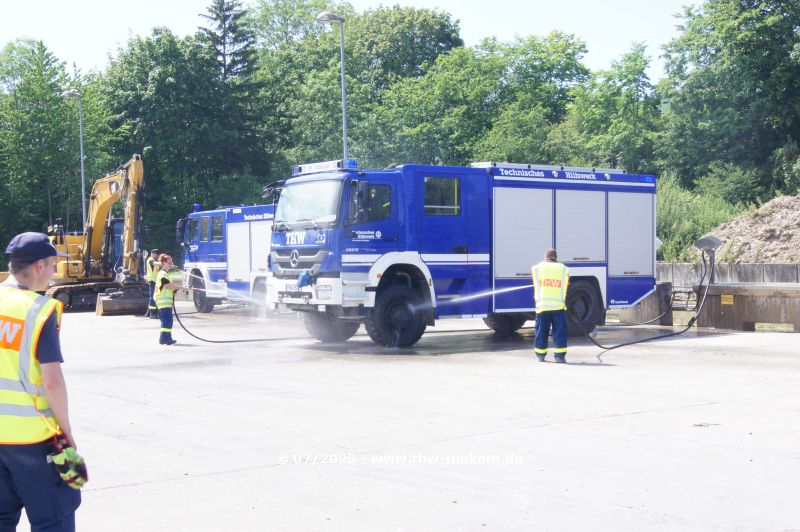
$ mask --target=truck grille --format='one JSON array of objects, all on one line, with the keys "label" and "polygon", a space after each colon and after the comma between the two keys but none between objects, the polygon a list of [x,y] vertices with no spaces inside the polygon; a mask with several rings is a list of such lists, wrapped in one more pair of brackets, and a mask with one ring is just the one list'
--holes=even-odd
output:
[{"label": "truck grille", "polygon": [[313,249],[280,249],[271,252],[271,260],[273,272],[276,277],[297,277],[300,273],[308,271],[313,275],[318,274],[321,268],[322,263],[329,253],[329,250]]}]

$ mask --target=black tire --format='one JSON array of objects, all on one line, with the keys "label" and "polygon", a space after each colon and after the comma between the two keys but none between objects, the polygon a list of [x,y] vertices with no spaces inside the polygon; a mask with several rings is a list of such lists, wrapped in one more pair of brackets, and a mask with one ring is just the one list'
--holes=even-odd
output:
[{"label": "black tire", "polygon": [[508,336],[520,329],[528,319],[526,316],[518,314],[491,314],[483,319],[484,323],[499,336]]},{"label": "black tire", "polygon": [[365,322],[367,333],[374,342],[385,347],[408,347],[414,344],[420,339],[426,328],[424,316],[424,310],[421,305],[422,300],[417,292],[411,287],[404,285],[395,285],[378,294],[371,316]]},{"label": "black tire", "polygon": [[193,272],[191,283],[192,288],[196,288],[199,290],[193,290],[192,293],[193,302],[197,312],[204,313],[208,313],[212,311],[214,307],[214,300],[208,298],[205,289],[205,283],[199,272]]},{"label": "black tire", "polygon": [[305,312],[303,316],[303,322],[305,327],[309,334],[321,342],[330,343],[344,342],[353,336],[357,331],[360,325],[358,322],[346,321],[337,318],[324,313],[314,312]]},{"label": "black tire", "polygon": [[570,282],[565,303],[567,307],[567,327],[569,336],[579,336],[587,334],[593,331],[597,324],[602,323],[604,306],[601,302],[599,293],[595,285],[589,281],[580,279]]}]

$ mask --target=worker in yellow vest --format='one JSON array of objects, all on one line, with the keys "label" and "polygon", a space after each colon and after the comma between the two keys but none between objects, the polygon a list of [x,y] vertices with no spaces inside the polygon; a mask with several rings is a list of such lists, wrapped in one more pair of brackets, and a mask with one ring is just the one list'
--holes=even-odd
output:
[{"label": "worker in yellow vest", "polygon": [[548,338],[552,327],[555,363],[566,363],[567,341],[566,298],[569,276],[569,268],[557,261],[557,253],[555,249],[549,249],[545,254],[545,260],[532,267],[536,316],[534,351],[539,361],[544,362],[548,348]]},{"label": "worker in yellow vest", "polygon": [[64,462],[64,448],[70,451],[71,461],[77,456],[69,418],[67,390],[61,368],[62,358],[59,336],[62,305],[59,301],[36,293],[46,290],[55,270],[57,256],[65,256],[53,247],[45,234],[29,232],[15,236],[6,249],[9,260],[10,275],[0,286],[0,530],[15,530],[24,506],[32,530],[75,531],[75,512],[81,501],[79,488],[86,480],[61,474],[61,481],[55,473]]},{"label": "worker in yellow vest", "polygon": [[158,314],[161,321],[159,344],[164,345],[173,345],[178,342],[173,339],[171,334],[173,322],[173,311],[174,291],[178,290],[185,289],[181,283],[182,275],[181,271],[174,267],[172,256],[168,254],[162,254],[158,257],[161,268],[158,273],[155,285],[154,299],[158,310]]},{"label": "worker in yellow vest", "polygon": [[146,260],[146,279],[149,289],[149,306],[145,317],[149,317],[152,319],[159,319],[157,307],[155,303],[154,296],[157,275],[160,267],[158,260],[160,253],[160,249],[155,248],[150,251],[150,255]]}]

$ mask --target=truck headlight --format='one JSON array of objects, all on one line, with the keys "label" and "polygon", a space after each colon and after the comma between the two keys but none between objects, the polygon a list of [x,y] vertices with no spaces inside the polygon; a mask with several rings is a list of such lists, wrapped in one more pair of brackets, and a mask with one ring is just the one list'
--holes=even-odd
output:
[{"label": "truck headlight", "polygon": [[316,289],[317,298],[321,300],[328,300],[332,298],[332,286],[328,285],[318,285]]}]

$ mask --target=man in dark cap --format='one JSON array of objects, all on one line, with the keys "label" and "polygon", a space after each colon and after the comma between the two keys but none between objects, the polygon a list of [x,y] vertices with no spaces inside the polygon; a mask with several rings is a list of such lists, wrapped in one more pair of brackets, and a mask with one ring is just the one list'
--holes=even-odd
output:
[{"label": "man in dark cap", "polygon": [[45,234],[29,232],[16,235],[5,250],[9,260],[10,276],[0,286],[0,530],[15,530],[24,507],[33,530],[75,531],[75,511],[80,504],[81,496],[76,484],[69,484],[63,480],[55,482],[54,464],[48,462],[48,455],[55,455],[65,447],[75,448],[68,412],[67,389],[61,369],[62,357],[59,338],[59,330],[62,305],[56,300],[39,294],[47,289],[55,270],[57,256],[66,256],[55,249]]}]

